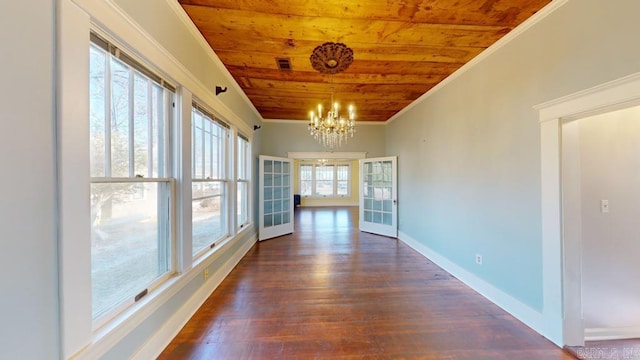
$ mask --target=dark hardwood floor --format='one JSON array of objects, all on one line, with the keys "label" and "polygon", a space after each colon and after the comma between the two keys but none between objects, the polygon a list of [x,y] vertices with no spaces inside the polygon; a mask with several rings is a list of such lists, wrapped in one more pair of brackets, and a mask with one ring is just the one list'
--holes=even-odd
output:
[{"label": "dark hardwood floor", "polygon": [[160,359],[473,359],[569,359],[573,358],[398,240],[364,233],[358,231],[357,208],[301,208],[296,210],[296,233],[256,244],[162,353]]}]

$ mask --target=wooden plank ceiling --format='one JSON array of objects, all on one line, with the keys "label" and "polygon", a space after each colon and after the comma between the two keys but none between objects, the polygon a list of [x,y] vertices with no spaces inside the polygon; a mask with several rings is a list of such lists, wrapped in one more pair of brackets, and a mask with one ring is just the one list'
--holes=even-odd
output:
[{"label": "wooden plank ceiling", "polygon": [[[342,42],[354,50],[354,61],[346,71],[333,76],[335,98],[343,104],[352,103],[357,107],[357,121],[385,121],[423,94],[550,2],[551,0],[304,0],[179,0],[181,5],[260,113],[264,119],[308,120],[308,112],[323,100],[327,106],[331,92],[330,76],[318,73],[312,68],[309,58],[314,48],[326,42]],[[278,69],[276,58],[289,58],[292,70],[287,72]]]}]

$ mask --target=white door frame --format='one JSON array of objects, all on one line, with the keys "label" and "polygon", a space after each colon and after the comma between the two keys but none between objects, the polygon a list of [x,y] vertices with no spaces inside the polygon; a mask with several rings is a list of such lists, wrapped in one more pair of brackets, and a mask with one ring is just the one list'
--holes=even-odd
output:
[{"label": "white door frame", "polygon": [[576,154],[575,143],[575,120],[640,104],[640,72],[632,75],[554,100],[535,106],[539,113],[541,136],[542,243],[543,249],[543,315],[549,327],[548,332],[550,339],[561,345],[577,346],[584,345],[584,327],[582,317],[582,257],[580,225],[580,217],[575,212],[580,201],[579,192],[575,190],[576,177],[575,170],[570,161]]}]

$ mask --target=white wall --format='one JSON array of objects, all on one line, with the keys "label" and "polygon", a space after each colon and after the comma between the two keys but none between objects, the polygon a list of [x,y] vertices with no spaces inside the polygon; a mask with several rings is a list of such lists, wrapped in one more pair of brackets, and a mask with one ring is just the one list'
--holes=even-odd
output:
[{"label": "white wall", "polygon": [[[561,317],[550,320],[544,316],[561,308],[560,297],[546,301],[543,285],[543,261],[545,254],[542,246],[540,128],[535,105],[640,71],[640,48],[631,46],[640,29],[636,14],[640,13],[640,2],[633,0],[568,0],[566,4],[470,69],[419,102],[387,126],[386,153],[399,156],[399,228],[401,236],[442,257],[451,265],[468,275],[469,282],[477,288],[492,288],[492,298],[502,299],[516,315],[537,330],[561,344]],[[483,266],[476,265],[473,258],[477,252],[484,256]]]},{"label": "white wall", "polygon": [[[605,328],[612,329],[628,327],[640,328],[640,282],[634,280],[640,272],[640,224],[637,219],[640,212],[640,107],[634,107],[579,120],[579,129],[582,206],[583,286],[583,311],[585,328]],[[604,199],[609,200],[610,213],[601,213],[600,202]]]},{"label": "white wall", "polygon": [[56,244],[55,183],[54,90],[54,33],[55,1],[34,0],[26,2],[10,2],[3,4],[0,14],[0,72],[4,84],[0,100],[0,167],[2,171],[0,186],[2,197],[0,204],[0,242],[2,246],[0,253],[0,320],[0,359],[56,359],[60,351],[58,341],[57,249]]}]

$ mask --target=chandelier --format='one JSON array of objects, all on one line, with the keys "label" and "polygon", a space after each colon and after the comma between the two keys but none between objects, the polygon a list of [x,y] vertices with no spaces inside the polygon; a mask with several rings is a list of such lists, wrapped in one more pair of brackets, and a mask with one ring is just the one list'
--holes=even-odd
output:
[{"label": "chandelier", "polygon": [[310,60],[313,68],[322,74],[330,74],[330,84],[331,93],[329,106],[325,112],[322,103],[317,105],[317,112],[313,110],[309,113],[310,121],[308,127],[310,133],[320,144],[331,149],[338,147],[347,142],[348,137],[353,137],[355,130],[355,121],[356,115],[354,105],[349,105],[347,109],[346,116],[340,113],[340,106],[338,102],[334,100],[334,96],[333,75],[343,71],[349,67],[353,60],[353,51],[344,44],[338,43],[327,42],[315,48],[310,56]]}]

